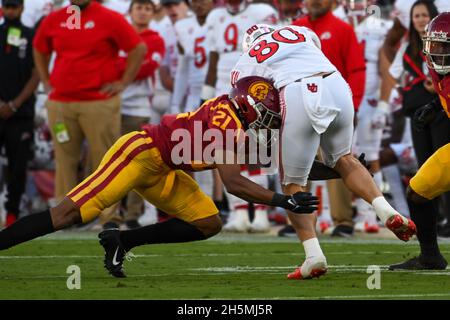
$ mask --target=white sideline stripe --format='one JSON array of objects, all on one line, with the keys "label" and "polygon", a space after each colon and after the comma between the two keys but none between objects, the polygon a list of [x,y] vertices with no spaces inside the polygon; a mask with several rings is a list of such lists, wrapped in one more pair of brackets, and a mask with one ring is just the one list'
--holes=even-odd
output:
[{"label": "white sideline stripe", "polygon": [[[329,296],[295,297],[264,297],[248,298],[248,300],[310,300],[331,299],[356,299],[373,298],[377,299],[378,298],[382,299],[383,298],[419,298],[424,297],[422,298],[429,297],[450,297],[450,291],[445,293],[432,293],[426,294],[428,293],[420,294],[391,294],[369,295],[343,295]],[[230,298],[223,298],[218,297],[213,300],[225,300]]]}]

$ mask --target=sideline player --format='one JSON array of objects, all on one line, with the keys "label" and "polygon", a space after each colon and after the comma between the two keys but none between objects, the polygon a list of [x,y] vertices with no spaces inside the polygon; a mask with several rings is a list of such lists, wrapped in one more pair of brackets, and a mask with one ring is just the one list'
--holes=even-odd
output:
[{"label": "sideline player", "polygon": [[[307,179],[317,151],[320,147],[325,164],[339,172],[345,184],[351,191],[371,204],[380,220],[401,240],[408,241],[415,232],[415,226],[412,221],[404,217],[390,206],[374,182],[370,174],[351,153],[354,111],[350,89],[348,85],[334,66],[324,55],[320,48],[320,41],[316,34],[306,27],[291,26],[275,29],[267,25],[255,25],[247,30],[243,40],[244,53],[232,71],[231,82],[235,83],[242,77],[256,75],[273,80],[275,86],[280,92],[280,99],[283,122],[281,129],[281,154],[280,173],[283,192],[289,194],[305,190]],[[288,279],[301,279],[320,276],[327,271],[327,263],[318,241],[315,229],[317,216],[302,217],[288,213],[297,234],[305,249],[306,261],[292,273],[288,275]]]}]

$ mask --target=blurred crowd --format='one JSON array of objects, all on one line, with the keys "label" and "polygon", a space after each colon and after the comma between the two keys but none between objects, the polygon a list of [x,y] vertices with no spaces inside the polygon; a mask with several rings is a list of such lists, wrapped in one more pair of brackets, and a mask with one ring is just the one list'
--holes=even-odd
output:
[{"label": "blurred crowd", "polygon": [[[450,142],[450,123],[439,117],[419,132],[410,120],[415,110],[437,98],[425,63],[421,38],[428,22],[440,12],[450,11],[450,0],[287,0],[262,1],[232,0],[0,0],[0,141],[2,170],[0,176],[0,225],[10,225],[20,216],[44,209],[56,203],[99,165],[104,154],[120,135],[140,129],[146,123],[157,124],[165,114],[192,112],[204,101],[230,91],[230,72],[242,52],[241,44],[244,32],[254,24],[263,23],[279,26],[292,24],[309,27],[318,35],[324,53],[344,77],[352,91],[355,110],[354,154],[364,153],[376,183],[397,211],[407,216],[412,207],[405,197],[405,188],[419,166],[440,147]],[[348,191],[340,180],[310,183],[310,191],[320,197],[317,230],[338,237],[352,237],[355,232],[378,233],[381,226],[371,206]],[[224,232],[269,232],[275,224],[279,236],[296,236],[284,211],[246,202],[226,193],[216,172],[206,171],[193,174],[201,187],[216,203],[225,222]],[[101,229],[118,226],[127,230],[167,219],[170,213],[160,212],[131,192],[122,202],[106,210],[92,223],[77,228]],[[434,201],[433,208],[439,217],[438,235],[450,238],[450,194],[446,193]],[[243,166],[242,174],[265,187],[280,191],[277,175],[267,175],[262,170]]]}]

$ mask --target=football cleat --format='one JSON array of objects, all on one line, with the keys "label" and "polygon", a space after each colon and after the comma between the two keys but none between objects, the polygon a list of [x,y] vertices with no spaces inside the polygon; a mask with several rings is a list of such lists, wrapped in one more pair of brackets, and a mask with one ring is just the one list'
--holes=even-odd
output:
[{"label": "football cleat", "polygon": [[321,256],[322,257],[311,257],[306,259],[303,264],[299,267],[293,272],[288,274],[287,277],[288,279],[297,280],[303,280],[307,279],[318,278],[323,275],[327,272],[327,263],[325,257]]},{"label": "football cleat", "polygon": [[366,221],[364,222],[357,222],[354,227],[355,231],[361,232],[372,233],[378,233],[380,228],[378,224],[376,223],[370,223]]},{"label": "football cleat", "polygon": [[253,221],[250,226],[249,232],[256,233],[265,233],[270,231],[270,222],[268,221],[259,220],[257,221]]},{"label": "football cleat", "polygon": [[406,242],[414,235],[416,234],[416,227],[413,221],[399,214],[395,214],[389,218],[386,222],[386,227],[392,231],[399,239]]},{"label": "football cleat", "polygon": [[422,256],[418,256],[401,263],[389,266],[389,270],[393,271],[396,270],[445,270],[447,266],[447,262],[442,256],[438,257],[429,258],[425,258]]},{"label": "football cleat", "polygon": [[120,233],[119,229],[115,228],[113,229],[109,229],[102,231],[99,235],[100,243],[103,247],[105,251],[104,266],[112,276],[119,278],[125,278],[126,276],[123,269],[123,264],[126,252],[120,240]]},{"label": "football cleat", "polygon": [[7,213],[6,218],[5,227],[8,227],[15,223],[17,220],[17,216],[15,214],[11,213]]},{"label": "football cleat", "polygon": [[250,228],[250,224],[248,221],[244,221],[236,219],[229,222],[223,227],[223,231],[228,232],[244,233],[248,231]]}]

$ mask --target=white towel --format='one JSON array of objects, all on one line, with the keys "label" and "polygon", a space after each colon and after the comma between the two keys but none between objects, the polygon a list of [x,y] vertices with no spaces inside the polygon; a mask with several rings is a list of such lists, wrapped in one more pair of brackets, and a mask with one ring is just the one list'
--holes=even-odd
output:
[{"label": "white towel", "polygon": [[302,92],[305,109],[311,121],[311,123],[315,131],[319,134],[321,134],[326,131],[326,130],[330,124],[340,112],[338,108],[331,106],[326,106],[322,104],[323,84],[323,80],[322,76],[317,76],[313,77],[303,78],[300,83],[301,83]]}]

